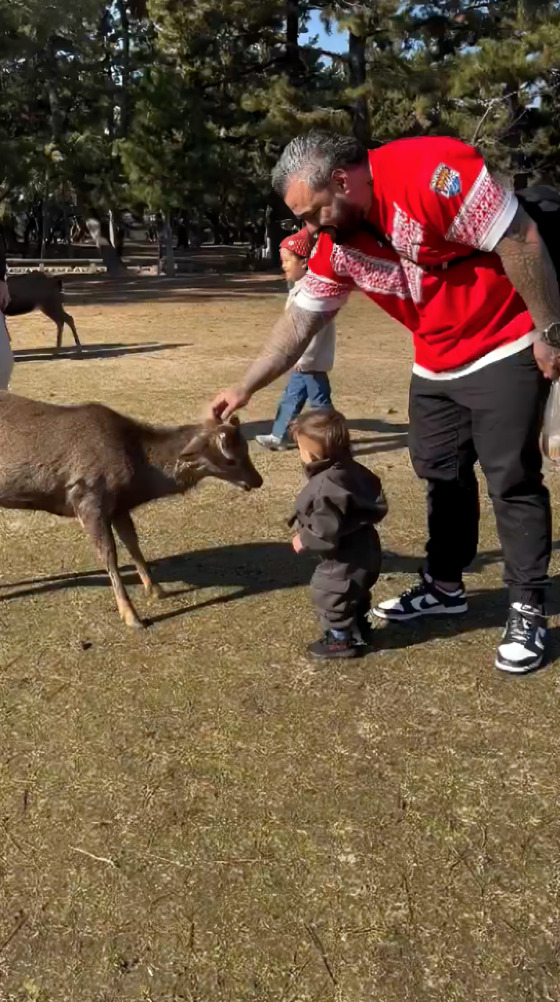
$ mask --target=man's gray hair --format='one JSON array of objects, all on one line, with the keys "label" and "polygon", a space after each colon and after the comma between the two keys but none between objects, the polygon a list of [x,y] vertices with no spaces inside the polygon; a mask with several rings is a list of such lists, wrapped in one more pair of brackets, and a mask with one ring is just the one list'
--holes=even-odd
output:
[{"label": "man's gray hair", "polygon": [[284,150],[272,173],[273,189],[283,197],[291,180],[295,177],[303,180],[315,191],[324,189],[329,183],[334,170],[364,163],[367,158],[367,151],[355,137],[335,133],[319,131],[311,131],[292,140]]}]

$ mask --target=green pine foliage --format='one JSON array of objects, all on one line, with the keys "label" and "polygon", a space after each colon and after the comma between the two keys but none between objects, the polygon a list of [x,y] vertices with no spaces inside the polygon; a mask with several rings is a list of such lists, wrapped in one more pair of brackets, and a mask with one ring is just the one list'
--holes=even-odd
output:
[{"label": "green pine foliage", "polygon": [[[79,0],[0,0],[0,139],[3,151],[0,184],[0,211],[4,217],[39,206],[45,213],[63,202],[97,214],[128,209],[186,215],[211,222],[215,230],[241,233],[246,223],[264,219],[265,211],[282,213],[270,193],[269,170],[283,145],[297,132],[318,126],[354,132],[368,145],[408,135],[451,134],[478,145],[494,168],[510,176],[521,173],[560,183],[560,3],[539,0],[434,0],[430,4],[409,0],[241,0]],[[311,17],[319,14],[327,35],[302,38]],[[328,42],[342,37],[346,43],[341,53]]]}]

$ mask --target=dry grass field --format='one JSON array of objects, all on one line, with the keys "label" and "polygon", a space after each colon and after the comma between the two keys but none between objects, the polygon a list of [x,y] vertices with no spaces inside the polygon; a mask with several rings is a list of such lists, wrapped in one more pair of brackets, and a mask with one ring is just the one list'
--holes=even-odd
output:
[{"label": "dry grass field", "polygon": [[[462,621],[377,629],[374,653],[358,661],[326,666],[308,661],[304,647],[317,633],[307,594],[310,564],[291,552],[286,520],[302,477],[297,453],[269,454],[250,447],[266,485],[250,496],[212,480],[187,497],[149,506],[137,516],[141,541],[170,597],[148,606],[130,569],[125,576],[148,630],[127,630],[118,619],[109,585],[78,525],[41,514],[0,511],[0,1002],[456,1002],[543,1002],[560,999],[559,673],[553,661],[559,645],[553,628],[552,664],[528,678],[506,678],[491,667],[507,608],[492,510],[484,499],[480,556],[468,580],[472,610]],[[139,418],[166,424],[196,420],[208,398],[242,371],[285,303],[283,282],[258,275],[176,281],[72,282],[67,299],[87,351],[53,358],[54,326],[39,314],[10,323],[17,360],[12,390],[54,402],[99,400]],[[334,400],[350,420],[357,452],[383,479],[391,511],[381,530],[386,559],[377,594],[383,598],[411,582],[422,556],[425,516],[423,487],[413,477],[406,448],[410,338],[358,297],[340,318]],[[278,385],[257,396],[245,414],[250,439],[274,413]],[[556,507],[559,480],[550,476]]]}]

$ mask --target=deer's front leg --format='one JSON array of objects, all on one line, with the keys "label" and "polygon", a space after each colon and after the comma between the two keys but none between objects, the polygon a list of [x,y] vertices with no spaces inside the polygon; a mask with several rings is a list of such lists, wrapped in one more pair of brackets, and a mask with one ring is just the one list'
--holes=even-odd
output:
[{"label": "deer's front leg", "polygon": [[149,568],[141,551],[135,526],[129,513],[122,513],[113,519],[113,526],[119,538],[130,554],[146,592],[149,597],[161,598],[165,597],[165,591],[159,584],[153,581]]},{"label": "deer's front leg", "polygon": [[119,614],[127,626],[142,628],[144,624],[140,620],[127,594],[118,569],[117,554],[115,542],[109,520],[102,515],[99,504],[84,498],[75,506],[76,514],[85,531],[89,534],[93,542],[97,555],[107,568],[115,597]]}]

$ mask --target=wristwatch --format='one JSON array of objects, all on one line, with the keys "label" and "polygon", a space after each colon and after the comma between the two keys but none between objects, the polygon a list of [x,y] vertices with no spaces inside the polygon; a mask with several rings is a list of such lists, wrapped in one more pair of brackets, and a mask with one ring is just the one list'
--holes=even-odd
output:
[{"label": "wristwatch", "polygon": [[546,344],[555,349],[560,349],[560,322],[557,321],[550,324],[541,332],[542,339]]}]

